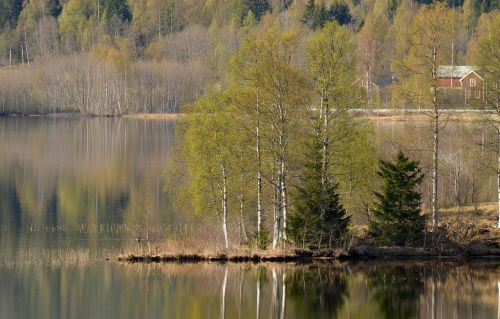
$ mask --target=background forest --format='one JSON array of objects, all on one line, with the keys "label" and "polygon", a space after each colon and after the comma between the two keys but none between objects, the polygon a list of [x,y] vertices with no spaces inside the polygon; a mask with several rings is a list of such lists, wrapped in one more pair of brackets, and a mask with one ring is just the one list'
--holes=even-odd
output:
[{"label": "background forest", "polygon": [[[178,112],[181,105],[193,102],[204,93],[210,83],[223,87],[229,86],[228,65],[231,57],[237,52],[246,34],[253,29],[265,30],[271,26],[277,26],[282,30],[299,30],[300,43],[293,57],[293,64],[304,71],[306,62],[305,44],[314,32],[332,19],[347,27],[356,43],[357,75],[366,75],[381,87],[380,93],[370,101],[368,107],[398,108],[405,107],[404,102],[392,97],[391,86],[406,76],[395,71],[392,62],[407,55],[407,31],[420,5],[429,4],[429,0],[346,0],[324,1],[302,0],[222,0],[218,1],[180,0],[0,0],[0,112],[42,113],[75,111],[96,114],[119,114],[145,112]],[[456,20],[458,33],[453,40],[453,58],[455,65],[473,64],[477,39],[481,34],[488,31],[487,24],[491,17],[491,12],[500,8],[500,0],[450,0],[448,4],[457,14]]]}]

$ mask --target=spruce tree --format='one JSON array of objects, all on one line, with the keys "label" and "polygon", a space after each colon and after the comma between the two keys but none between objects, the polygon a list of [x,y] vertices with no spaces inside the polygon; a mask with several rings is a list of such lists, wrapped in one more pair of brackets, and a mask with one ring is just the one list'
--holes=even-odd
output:
[{"label": "spruce tree", "polygon": [[313,0],[308,0],[308,1],[305,8],[301,22],[306,25],[310,28],[312,29],[313,28],[313,24],[315,19],[316,9],[315,1]]},{"label": "spruce tree", "polygon": [[423,179],[423,175],[419,167],[419,162],[411,160],[400,151],[393,161],[380,161],[380,166],[378,175],[383,178],[384,182],[383,192],[374,192],[376,199],[375,207],[373,210],[373,216],[369,224],[369,228],[370,232],[379,243],[386,244],[408,245],[417,242],[422,237],[425,227],[425,217],[421,215],[421,195],[416,189],[421,183]]},{"label": "spruce tree", "polygon": [[252,12],[256,20],[259,21],[261,17],[263,15],[271,10],[271,6],[268,1],[269,0],[245,0],[243,3],[243,14],[247,14],[249,10]]},{"label": "spruce tree", "polygon": [[103,7],[104,16],[108,19],[116,15],[120,20],[125,21],[132,21],[132,14],[127,0],[105,0]]},{"label": "spruce tree", "polygon": [[290,217],[287,231],[290,236],[298,245],[305,246],[313,246],[319,248],[328,245],[330,248],[335,243],[342,239],[347,232],[347,229],[350,219],[340,201],[340,197],[338,191],[338,184],[334,182],[332,177],[328,176],[324,182],[322,182],[322,138],[317,134],[307,147],[307,160],[304,164],[303,172],[300,178],[301,185],[297,188],[298,194],[295,202],[295,206]]},{"label": "spruce tree", "polygon": [[350,12],[349,6],[345,3],[341,2],[335,2],[330,8],[328,15],[328,21],[333,21],[333,20],[337,21],[339,25],[345,25],[349,24],[352,20],[352,16]]},{"label": "spruce tree", "polygon": [[329,14],[324,2],[320,2],[322,3],[316,8],[315,17],[313,25],[313,29],[315,30],[323,28],[323,27],[329,20]]}]

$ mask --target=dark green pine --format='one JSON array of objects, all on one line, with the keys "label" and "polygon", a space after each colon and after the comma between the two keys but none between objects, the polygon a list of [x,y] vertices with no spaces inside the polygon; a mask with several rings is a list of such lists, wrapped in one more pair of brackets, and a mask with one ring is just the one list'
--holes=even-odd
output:
[{"label": "dark green pine", "polygon": [[421,196],[417,189],[423,179],[423,175],[419,167],[419,162],[411,160],[400,151],[393,161],[381,161],[378,175],[383,178],[384,182],[383,192],[374,192],[376,201],[372,217],[369,224],[370,234],[380,243],[385,244],[408,245],[418,243],[422,238],[425,228],[425,217],[421,215]]},{"label": "dark green pine", "polygon": [[297,188],[298,195],[293,209],[288,222],[288,233],[298,245],[308,247],[331,247],[341,241],[347,232],[347,229],[350,219],[342,205],[341,202],[337,183],[332,182],[332,177],[327,178],[324,186],[322,183],[322,140],[317,136],[307,147],[307,160],[304,164],[304,169],[300,179],[300,184]]}]

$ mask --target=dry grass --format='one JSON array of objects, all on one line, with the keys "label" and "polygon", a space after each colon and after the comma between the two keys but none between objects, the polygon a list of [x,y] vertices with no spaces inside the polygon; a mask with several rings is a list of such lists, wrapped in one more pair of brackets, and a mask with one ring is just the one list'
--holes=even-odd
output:
[{"label": "dry grass", "polygon": [[40,266],[55,268],[74,266],[83,267],[99,261],[104,261],[106,256],[110,254],[116,254],[116,251],[102,250],[98,252],[92,252],[88,249],[20,249],[15,252],[15,254],[2,254],[2,258],[0,258],[0,267],[20,269],[18,268]]},{"label": "dry grass", "polygon": [[176,120],[180,118],[181,117],[185,116],[185,114],[179,113],[138,113],[136,114],[130,114],[122,116],[125,118],[139,119],[158,120]]}]

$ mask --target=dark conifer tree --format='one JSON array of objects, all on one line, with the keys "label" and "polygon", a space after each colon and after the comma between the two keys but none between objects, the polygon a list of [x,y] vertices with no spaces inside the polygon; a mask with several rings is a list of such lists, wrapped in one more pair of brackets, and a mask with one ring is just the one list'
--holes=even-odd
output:
[{"label": "dark conifer tree", "polygon": [[15,28],[17,23],[18,18],[22,9],[23,4],[23,0],[0,0],[0,28],[8,27],[11,28]]},{"label": "dark conifer tree", "polygon": [[377,201],[373,210],[373,216],[369,224],[370,233],[375,237],[378,242],[385,244],[395,244],[399,245],[416,243],[421,239],[425,229],[425,217],[421,215],[421,196],[417,189],[423,179],[423,175],[419,167],[419,162],[411,160],[400,151],[393,161],[381,161],[378,175],[383,178],[384,182],[383,192],[374,192]]},{"label": "dark conifer tree", "polygon": [[48,0],[47,4],[48,12],[50,15],[56,18],[59,16],[62,10],[62,5],[61,5],[59,0]]},{"label": "dark conifer tree", "polygon": [[322,183],[322,140],[318,134],[313,140],[307,148],[307,158],[302,175],[300,178],[301,185],[297,187],[298,195],[296,200],[294,209],[290,216],[288,224],[288,232],[298,245],[305,246],[323,247],[327,245],[330,247],[345,236],[350,219],[341,203],[338,191],[338,184],[334,182],[331,175]]},{"label": "dark conifer tree", "polygon": [[243,11],[245,15],[247,14],[250,9],[258,22],[260,19],[263,15],[271,10],[271,6],[268,1],[269,0],[245,0],[243,6]]},{"label": "dark conifer tree", "polygon": [[333,21],[333,20],[337,21],[340,25],[345,25],[349,24],[352,20],[352,18],[349,7],[346,3],[339,2],[335,2],[331,7],[329,11],[329,21]]},{"label": "dark conifer tree", "polygon": [[316,9],[314,22],[313,24],[313,28],[314,30],[323,28],[323,27],[329,20],[329,16],[328,11],[323,1]]},{"label": "dark conifer tree", "polygon": [[308,0],[304,12],[301,22],[306,25],[310,28],[312,29],[313,27],[313,23],[315,18],[316,12],[316,8],[315,1],[313,0]]},{"label": "dark conifer tree", "polygon": [[127,0],[105,0],[103,4],[103,9],[104,15],[108,20],[114,16],[118,17],[121,21],[132,21],[132,14]]}]

